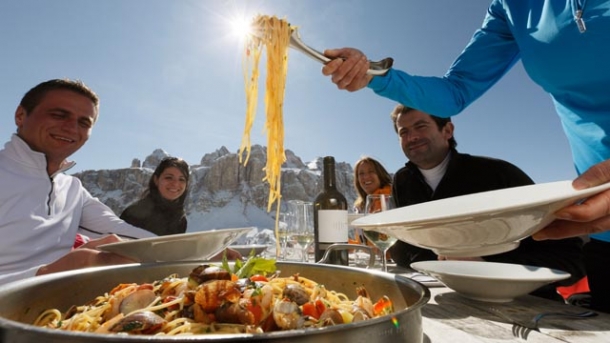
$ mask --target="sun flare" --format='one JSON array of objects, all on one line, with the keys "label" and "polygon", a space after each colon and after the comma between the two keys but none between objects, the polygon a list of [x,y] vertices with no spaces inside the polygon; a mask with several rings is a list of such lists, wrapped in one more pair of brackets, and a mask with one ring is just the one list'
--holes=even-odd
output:
[{"label": "sun flare", "polygon": [[244,18],[234,18],[230,23],[232,30],[233,34],[241,39],[246,38],[252,34],[251,18],[247,18],[243,17]]}]

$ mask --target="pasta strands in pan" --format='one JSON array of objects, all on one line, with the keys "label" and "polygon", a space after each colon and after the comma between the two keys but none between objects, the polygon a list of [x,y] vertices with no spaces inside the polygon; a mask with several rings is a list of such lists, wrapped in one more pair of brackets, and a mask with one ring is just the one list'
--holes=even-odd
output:
[{"label": "pasta strands in pan", "polygon": [[[357,297],[351,299],[344,293],[327,288],[317,280],[310,279],[296,274],[284,277],[275,274],[250,282],[241,282],[242,286],[226,278],[216,279],[212,275],[223,277],[217,266],[201,265],[191,271],[188,277],[180,277],[175,274],[147,283],[132,283],[120,284],[85,304],[76,304],[63,314],[56,308],[44,309],[33,325],[51,329],[106,334],[135,335],[161,335],[165,336],[211,334],[260,333],[285,330],[315,328],[350,323],[354,321],[380,317],[394,311],[391,301],[384,295],[375,303],[363,287],[356,287]],[[299,323],[298,327],[292,327],[290,323]],[[212,268],[213,272],[207,273],[206,268]],[[236,275],[225,274],[231,278]]]}]

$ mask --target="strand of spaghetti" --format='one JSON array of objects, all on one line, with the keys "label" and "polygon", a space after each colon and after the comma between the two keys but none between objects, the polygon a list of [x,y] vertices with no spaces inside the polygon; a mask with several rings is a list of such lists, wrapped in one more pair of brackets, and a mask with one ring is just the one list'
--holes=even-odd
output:
[{"label": "strand of spaghetti", "polygon": [[258,92],[259,65],[262,48],[265,47],[267,52],[267,72],[265,94],[265,102],[266,122],[265,129],[267,136],[267,156],[264,181],[269,182],[268,212],[276,204],[275,226],[276,244],[276,256],[280,256],[279,229],[279,220],[281,193],[281,165],[285,162],[283,119],[283,103],[287,70],[288,51],[291,29],[287,21],[267,16],[257,16],[254,20],[254,25],[259,35],[253,35],[246,42],[246,47],[244,57],[244,76],[246,91],[246,123],[239,155],[241,161],[244,150],[247,154],[244,164],[248,161],[250,154],[250,132],[255,116]]},{"label": "strand of spaghetti", "polygon": [[192,332],[192,328],[191,324],[192,322],[189,318],[180,317],[168,323],[167,326],[168,331],[165,335],[176,335],[180,334],[191,333]]},{"label": "strand of spaghetti", "polygon": [[183,302],[183,298],[179,298],[175,299],[175,300],[160,304],[161,305],[151,306],[156,303],[161,299],[158,296],[156,300],[151,303],[152,304],[147,307],[146,307],[138,311],[146,311],[155,312],[165,308],[171,307],[172,305],[181,303]]},{"label": "strand of spaghetti", "polygon": [[[246,96],[246,120],[239,153],[239,162],[246,165],[249,159],[251,150],[251,144],[250,133],[255,119],[258,95],[258,81],[260,72],[258,68],[262,51],[262,42],[258,39],[248,39],[245,44],[245,52],[243,62],[245,92]],[[245,150],[246,156],[245,161],[243,158],[243,153]]]},{"label": "strand of spaghetti", "polygon": [[62,316],[61,312],[59,310],[55,309],[49,309],[44,311],[38,316],[34,322],[35,327],[36,326],[46,326],[54,320],[61,320]]}]

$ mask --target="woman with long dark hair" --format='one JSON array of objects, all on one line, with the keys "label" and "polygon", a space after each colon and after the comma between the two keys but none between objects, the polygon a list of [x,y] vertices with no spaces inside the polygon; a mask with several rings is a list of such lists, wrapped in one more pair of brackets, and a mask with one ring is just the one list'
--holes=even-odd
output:
[{"label": "woman with long dark hair", "polygon": [[189,177],[189,166],[184,160],[174,157],[169,157],[162,160],[150,178],[148,187],[141,199],[130,205],[122,212],[120,218],[133,225],[144,229],[154,233],[160,236],[186,232],[187,226],[186,214],[184,208],[184,203],[188,193]]}]

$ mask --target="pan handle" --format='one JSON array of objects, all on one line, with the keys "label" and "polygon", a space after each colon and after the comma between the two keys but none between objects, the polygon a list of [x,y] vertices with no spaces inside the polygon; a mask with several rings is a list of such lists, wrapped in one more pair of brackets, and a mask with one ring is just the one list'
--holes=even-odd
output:
[{"label": "pan handle", "polygon": [[363,250],[369,253],[369,260],[366,269],[373,268],[375,263],[375,254],[373,248],[369,246],[360,244],[335,243],[329,246],[325,252],[322,258],[316,263],[325,264],[327,263],[331,252],[335,250]]}]

